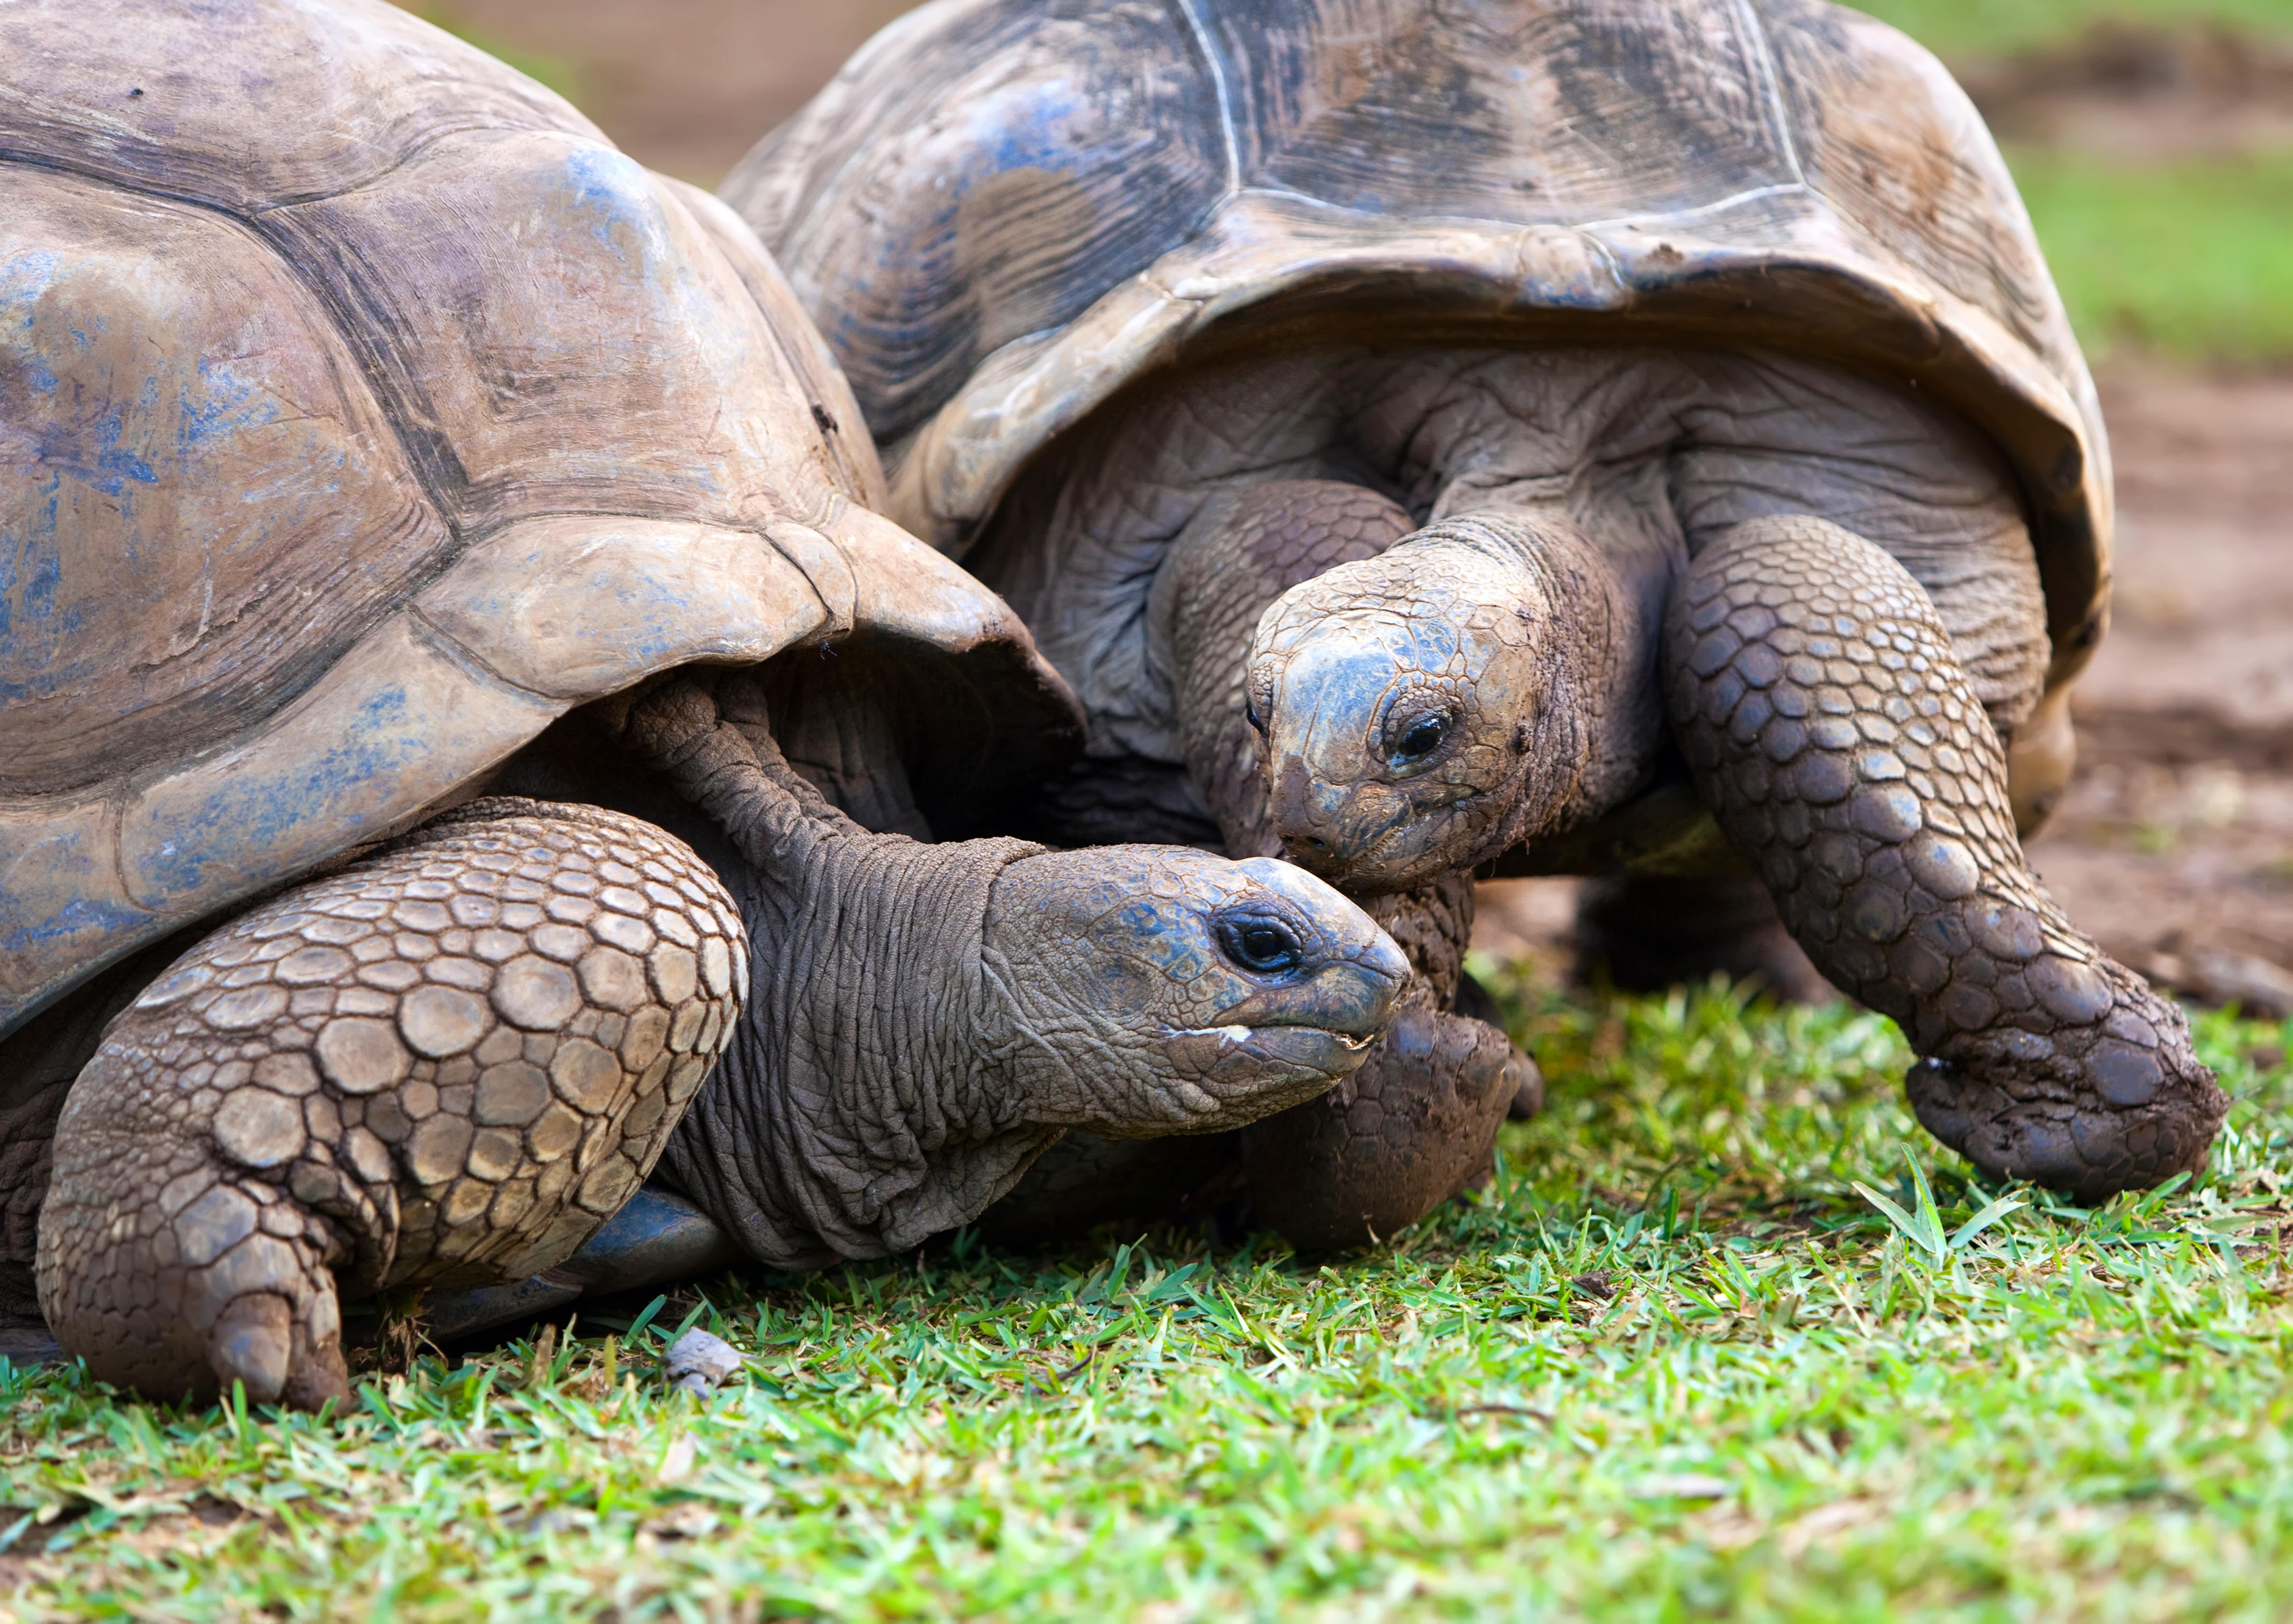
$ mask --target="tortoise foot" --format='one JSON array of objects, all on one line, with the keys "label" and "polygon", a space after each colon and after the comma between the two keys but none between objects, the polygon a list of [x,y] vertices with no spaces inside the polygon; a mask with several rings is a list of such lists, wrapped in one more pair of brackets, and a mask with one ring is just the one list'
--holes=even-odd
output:
[{"label": "tortoise foot", "polygon": [[2103,957],[2069,977],[2056,960],[2042,959],[2022,979],[2040,979],[2059,1003],[2058,981],[2099,997],[2100,1018],[2082,1024],[2057,1023],[2045,1035],[2015,1026],[1975,1033],[1914,1066],[1905,1077],[1908,1099],[1924,1127],[1994,1177],[2028,1179],[2093,1206],[2127,1190],[2151,1188],[2178,1173],[2199,1171],[2226,1111],[2227,1099],[2191,1049],[2184,1016],[2122,967]]},{"label": "tortoise foot", "polygon": [[1439,1011],[1427,1003],[1404,1010],[1355,1076],[1329,1093],[1243,1129],[1243,1164],[1255,1214],[1304,1254],[1316,1255],[1379,1244],[1488,1175],[1496,1129],[1525,1092],[1542,1099],[1541,1076],[1501,1032],[1476,1019]]},{"label": "tortoise foot", "polygon": [[[330,1224],[260,1178],[228,1176],[193,1144],[175,1155],[133,1156],[117,1164],[125,1179],[104,1179],[85,1166],[76,1167],[76,1187],[109,1199],[51,1200],[43,1225],[42,1295],[57,1341],[100,1378],[150,1397],[211,1400],[242,1384],[248,1401],[314,1410],[349,1397],[348,1371],[340,1344],[339,1307],[331,1264],[344,1251]],[[134,1178],[138,1171],[158,1176],[157,1200],[134,1198],[150,1186]],[[58,1171],[66,1173],[68,1147],[60,1138]]]},{"label": "tortoise foot", "polygon": [[1794,935],[1827,978],[1900,1023],[1923,1062],[1906,1081],[1914,1110],[1936,1136],[1996,1175],[2031,1179],[2091,1202],[2200,1167],[2227,1102],[2191,1046],[2183,1013],[2077,930],[2027,867],[2015,832],[2004,752],[1924,590],[1880,548],[1827,522],[1803,516],[1751,521],[1708,544],[1684,580],[1671,612],[1666,657],[1672,718],[1701,791],[1731,843],[1755,864]]},{"label": "tortoise foot", "polygon": [[207,1334],[206,1361],[223,1384],[242,1384],[249,1399],[315,1412],[331,1401],[339,1406],[349,1399],[348,1372],[339,1340],[339,1315],[330,1273],[312,1257],[288,1255],[271,1261],[286,1266],[276,1279],[259,1279],[225,1304]]},{"label": "tortoise foot", "polygon": [[[1540,1067],[1526,1053],[1514,1046],[1506,1063],[1511,1093],[1505,1115],[1509,1120],[1528,1121],[1541,1114],[1544,1102],[1544,1081]],[[1454,1001],[1454,1014],[1478,1021],[1502,1033],[1505,1029],[1505,1019],[1493,995],[1471,974],[1460,972]]]},{"label": "tortoise foot", "polygon": [[1516,1048],[1511,1050],[1506,1063],[1507,1082],[1504,1085],[1511,1089],[1505,1115],[1510,1121],[1530,1121],[1541,1115],[1545,1102],[1544,1081],[1541,1069],[1533,1059]]}]

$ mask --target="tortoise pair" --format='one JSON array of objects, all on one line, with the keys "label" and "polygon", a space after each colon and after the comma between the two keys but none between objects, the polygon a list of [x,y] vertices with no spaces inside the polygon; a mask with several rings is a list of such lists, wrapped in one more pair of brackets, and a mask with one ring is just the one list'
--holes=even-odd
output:
[{"label": "tortoise pair", "polygon": [[[2025,784],[2066,770],[2060,695],[2100,628],[2108,499],[2090,392],[1994,155],[1940,71],[1890,34],[1823,8],[1446,8],[943,5],[895,28],[727,187],[794,272],[795,292],[722,204],[629,165],[563,102],[387,6],[265,0],[239,10],[20,6],[0,24],[22,72],[4,93],[12,576],[0,968],[7,1060],[0,1261],[95,1372],[159,1393],[215,1388],[312,1406],[343,1392],[339,1301],[389,1287],[610,1278],[588,1236],[662,1171],[714,1232],[782,1267],[888,1252],[990,1209],[1061,1136],[1030,1210],[1072,1214],[1078,1184],[1159,1176],[1193,1190],[1221,1156],[1333,1234],[1454,1187],[1523,1075],[1498,1037],[1452,1012],[1474,864],[1499,855],[1669,873],[1750,857],[1816,962],[1913,1032],[1922,1116],[1983,1164],[2097,1192],[2196,1164],[2222,1109],[2175,1013],[2069,929],[2021,866],[2000,733]],[[1032,623],[899,532],[876,508],[967,558]],[[1084,764],[1040,793],[1081,697]],[[1179,842],[1051,851],[1016,834]],[[1277,849],[1365,893],[1386,931]],[[1122,1154],[1136,1138],[1191,1149],[1157,1171]],[[1876,174],[1900,159],[1929,191],[1892,197]]]}]

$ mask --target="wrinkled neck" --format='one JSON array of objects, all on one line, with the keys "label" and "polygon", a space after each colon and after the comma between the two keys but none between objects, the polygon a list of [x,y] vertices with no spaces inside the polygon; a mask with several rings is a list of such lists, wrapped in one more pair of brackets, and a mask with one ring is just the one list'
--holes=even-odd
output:
[{"label": "wrinkled neck", "polygon": [[723,720],[706,694],[689,686],[636,719],[652,755],[682,792],[723,828],[744,868],[727,879],[743,911],[752,949],[751,994],[733,1043],[672,1135],[662,1165],[669,1177],[763,1263],[789,1269],[897,1252],[972,1218],[1010,1186],[1059,1132],[1028,1121],[1025,1100],[1001,1084],[989,1039],[1002,1026],[999,992],[982,970],[982,946],[991,893],[1003,868],[1041,849],[1022,840],[986,840],[936,845],[868,832],[839,811],[782,758],[768,728]]},{"label": "wrinkled neck", "polygon": [[1379,492],[1336,480],[1275,481],[1212,499],[1173,543],[1158,568],[1147,605],[1149,669],[1166,686],[1188,775],[1220,827],[1228,857],[1279,856],[1263,779],[1260,739],[1246,719],[1244,702],[1252,638],[1263,613],[1288,589],[1341,564],[1375,556],[1412,528],[1406,512]]},{"label": "wrinkled neck", "polygon": [[1001,1027],[998,988],[982,972],[982,942],[989,897],[1002,868],[1037,849],[1019,840],[980,840],[937,846],[860,832],[816,839],[800,868],[760,867],[738,889],[755,955],[751,1003],[725,1059],[672,1138],[664,1162],[673,1178],[761,1261],[790,1268],[895,1253],[974,1218],[1017,1181],[1060,1131],[1029,1121],[1028,1101],[1001,1084],[987,1041]]},{"label": "wrinkled neck", "polygon": [[1273,855],[1277,849],[1266,820],[1255,735],[1241,715],[1250,637],[1268,599],[1253,566],[1244,525],[1236,520],[1242,494],[1231,493],[1211,499],[1171,547],[1157,568],[1146,606],[1146,674],[1164,693],[1163,705],[1175,723],[1174,737],[1193,786],[1219,826],[1228,856]]}]

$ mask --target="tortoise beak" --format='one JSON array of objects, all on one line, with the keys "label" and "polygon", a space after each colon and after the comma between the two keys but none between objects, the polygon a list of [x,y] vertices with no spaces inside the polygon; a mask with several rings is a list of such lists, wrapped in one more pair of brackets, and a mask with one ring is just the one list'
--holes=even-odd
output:
[{"label": "tortoise beak", "polygon": [[1339,784],[1317,776],[1307,765],[1293,759],[1282,764],[1276,774],[1273,796],[1274,830],[1291,862],[1333,883],[1342,883],[1375,866],[1380,857],[1412,824],[1417,811],[1406,793],[1395,787],[1374,783]]}]

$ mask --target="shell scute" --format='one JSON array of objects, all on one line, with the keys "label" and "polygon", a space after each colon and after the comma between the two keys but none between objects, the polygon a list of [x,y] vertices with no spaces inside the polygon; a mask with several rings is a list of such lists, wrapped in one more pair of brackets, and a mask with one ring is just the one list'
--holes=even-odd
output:
[{"label": "shell scute", "polygon": [[411,576],[425,571],[451,546],[344,346],[311,294],[259,238],[209,213],[20,166],[0,165],[0,209],[10,249],[0,279],[0,377],[10,379],[0,443],[15,446],[16,475],[0,486],[0,526],[24,553],[0,606],[0,694],[7,701],[9,750],[0,756],[0,796],[64,792],[204,749],[277,705],[363,633]]},{"label": "shell scute", "polygon": [[[562,99],[449,35],[380,0],[231,0],[231,4],[123,5],[113,18],[85,0],[25,0],[0,10],[0,58],[12,65],[0,95],[0,149],[126,186],[242,213],[366,183],[396,166],[412,150],[448,131],[471,128],[557,130],[602,142],[599,132]],[[261,139],[250,141],[250,118],[260,119]]]},{"label": "shell scute", "polygon": [[534,515],[604,510],[720,524],[755,524],[822,507],[835,491],[809,450],[817,434],[790,434],[790,420],[810,426],[795,378],[763,313],[681,202],[631,159],[596,142],[560,133],[482,131],[444,137],[370,186],[272,211],[264,227],[355,319],[346,321],[440,507],[458,526],[481,530]]},{"label": "shell scute", "polygon": [[[756,188],[728,180],[723,194],[749,222],[811,220],[840,160],[859,153],[870,172],[862,188],[895,205],[881,211],[832,209],[821,218],[794,284],[843,365],[879,441],[890,440],[929,414],[984,357],[1014,338],[1071,321],[1106,287],[1185,241],[1197,218],[1228,191],[1231,169],[1219,109],[1181,7],[1144,0],[1053,0],[1025,8],[976,7],[946,20],[932,73],[868,77],[864,53],[827,93],[849,83],[868,99],[866,118],[819,126],[820,148],[774,172],[790,183],[778,187],[755,165]],[[876,141],[873,120],[897,123],[898,142]]]},{"label": "shell scute", "polygon": [[1728,194],[1797,180],[1790,142],[1772,115],[1773,75],[1742,7],[1730,0],[1575,4],[1383,4],[1365,28],[1360,9],[1315,0],[1274,0],[1248,6],[1205,6],[1205,24],[1235,108],[1242,184],[1294,191],[1343,208],[1384,216],[1472,217],[1527,223],[1577,222],[1699,207]]},{"label": "shell scute", "polygon": [[[1352,320],[1384,342],[1414,331],[1562,344],[1659,332],[1809,356],[1910,381],[1997,445],[2028,493],[2059,690],[2086,661],[2107,589],[2111,503],[2107,453],[2093,387],[2005,168],[1971,104],[1932,57],[1884,25],[1814,0],[1197,0],[1172,11],[1200,25],[1124,52],[1060,32],[1061,10],[1028,0],[944,0],[880,35],[824,93],[749,153],[723,188],[785,265],[844,365],[879,435],[901,442],[890,513],[943,549],[961,556],[1032,459],[1152,369]],[[1228,182],[1212,203],[1161,204],[1184,239],[1167,248],[1149,231],[1081,254],[1053,240],[1058,219],[1014,196],[1006,225],[1038,232],[1026,278],[992,274],[945,249],[948,195],[910,162],[927,138],[943,175],[995,174],[1007,143],[1025,143],[1025,94],[939,114],[949,85],[1088,83],[1103,101],[1156,76],[1191,74],[1212,109],[1173,94],[1163,115],[1228,145]],[[871,250],[909,241],[939,248],[914,257]],[[959,366],[996,330],[1013,337]]]}]

